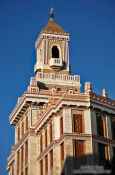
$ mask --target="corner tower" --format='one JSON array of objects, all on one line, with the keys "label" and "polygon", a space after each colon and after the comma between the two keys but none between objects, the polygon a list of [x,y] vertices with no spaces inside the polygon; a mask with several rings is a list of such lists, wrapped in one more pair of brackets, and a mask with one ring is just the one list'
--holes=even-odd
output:
[{"label": "corner tower", "polygon": [[69,38],[69,34],[63,30],[63,28],[55,22],[54,17],[53,8],[51,8],[50,13],[50,18],[47,24],[42,31],[39,36],[35,44],[36,52],[36,63],[34,68],[34,72],[36,73],[39,72],[48,73],[65,74],[69,74],[69,50],[68,46]]}]

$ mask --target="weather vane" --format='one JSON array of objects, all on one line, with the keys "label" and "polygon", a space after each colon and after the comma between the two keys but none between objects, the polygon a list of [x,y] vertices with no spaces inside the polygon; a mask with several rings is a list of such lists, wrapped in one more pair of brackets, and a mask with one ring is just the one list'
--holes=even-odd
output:
[{"label": "weather vane", "polygon": [[50,0],[51,5],[50,14],[49,13],[50,17],[50,20],[53,20],[54,19],[54,15],[53,4],[53,0]]}]

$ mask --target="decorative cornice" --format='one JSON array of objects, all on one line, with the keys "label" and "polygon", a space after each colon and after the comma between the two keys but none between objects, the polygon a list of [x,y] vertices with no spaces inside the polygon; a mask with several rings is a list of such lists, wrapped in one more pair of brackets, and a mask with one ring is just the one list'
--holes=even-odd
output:
[{"label": "decorative cornice", "polygon": [[115,110],[115,100],[113,100],[107,97],[104,97],[95,93],[91,92],[90,95],[91,101],[97,101],[104,104],[109,106],[114,107]]},{"label": "decorative cornice", "polygon": [[39,160],[44,156],[51,150],[52,150],[55,145],[60,144],[61,144],[61,143],[65,138],[70,137],[74,138],[74,136],[77,141],[77,139],[80,140],[78,139],[82,140],[86,140],[91,138],[93,136],[91,134],[87,134],[81,133],[83,134],[69,133],[65,133],[57,140],[53,140],[53,141],[41,154],[37,156],[37,160],[41,161]]},{"label": "decorative cornice", "polygon": [[[64,107],[64,105],[69,105],[86,107],[90,106],[90,105],[89,101],[85,101],[85,99],[83,102],[83,98],[81,101],[79,98],[72,99],[74,98],[70,99],[68,98],[67,99],[67,95],[65,99],[65,93],[57,102],[55,105],[51,100],[51,103],[49,107],[48,105],[48,107],[42,115],[40,115],[40,117],[35,127],[36,132],[38,132],[44,123],[49,120],[48,117],[49,119],[51,115],[55,113],[56,114],[58,110],[59,112],[61,107],[61,111]],[[75,98],[75,93],[74,96]],[[69,97],[70,97],[70,95],[68,96]],[[76,95],[77,97],[77,94]]]},{"label": "decorative cornice", "polygon": [[111,145],[110,144],[115,146],[115,140],[113,139],[107,138],[97,135],[92,135],[92,138],[101,143],[107,144]]},{"label": "decorative cornice", "polygon": [[48,102],[49,97],[45,95],[40,95],[39,93],[39,95],[35,93],[36,94],[32,93],[28,93],[26,92],[21,98],[19,102],[14,109],[10,115],[9,120],[11,125],[15,125],[27,109],[29,107],[30,103],[35,102],[40,102],[46,100]]},{"label": "decorative cornice", "polygon": [[43,39],[51,40],[55,41],[53,40],[60,41],[69,41],[69,36],[68,35],[66,36],[67,35],[63,36],[65,35],[54,34],[50,34],[46,33],[48,34],[44,33],[41,33],[38,38],[36,42],[35,41],[35,46],[36,50],[37,48],[40,44]]}]

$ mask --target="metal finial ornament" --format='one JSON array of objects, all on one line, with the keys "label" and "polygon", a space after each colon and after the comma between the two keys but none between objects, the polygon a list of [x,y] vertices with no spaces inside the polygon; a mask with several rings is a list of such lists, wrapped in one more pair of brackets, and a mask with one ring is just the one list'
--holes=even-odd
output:
[{"label": "metal finial ornament", "polygon": [[50,20],[53,20],[54,18],[54,11],[52,7],[50,10],[50,15],[49,13],[50,17]]}]

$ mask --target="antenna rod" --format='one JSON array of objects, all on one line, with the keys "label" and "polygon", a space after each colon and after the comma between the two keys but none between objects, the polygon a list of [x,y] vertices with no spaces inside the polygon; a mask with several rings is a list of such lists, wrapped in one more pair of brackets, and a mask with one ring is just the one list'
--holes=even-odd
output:
[{"label": "antenna rod", "polygon": [[50,0],[51,6],[50,12],[49,17],[50,15],[50,20],[53,20],[54,18],[54,17],[53,4],[53,0]]},{"label": "antenna rod", "polygon": [[53,0],[50,0],[51,8],[53,8]]}]

